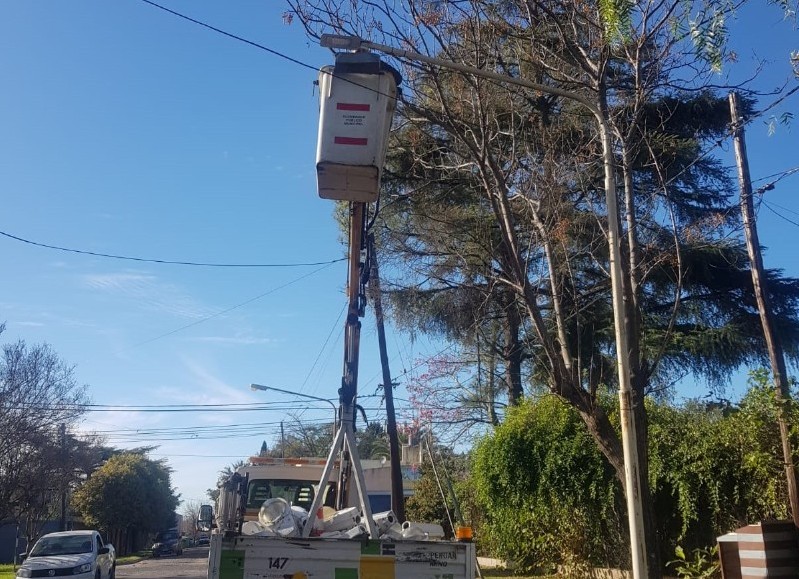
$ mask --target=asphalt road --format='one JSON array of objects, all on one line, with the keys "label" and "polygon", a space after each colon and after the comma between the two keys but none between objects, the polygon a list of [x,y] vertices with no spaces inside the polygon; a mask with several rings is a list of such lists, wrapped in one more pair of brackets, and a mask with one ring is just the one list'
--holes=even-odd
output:
[{"label": "asphalt road", "polygon": [[208,547],[197,547],[195,548],[185,549],[181,556],[165,556],[157,558],[146,559],[133,564],[118,566],[116,572],[116,578],[121,579],[206,579],[207,573]]}]

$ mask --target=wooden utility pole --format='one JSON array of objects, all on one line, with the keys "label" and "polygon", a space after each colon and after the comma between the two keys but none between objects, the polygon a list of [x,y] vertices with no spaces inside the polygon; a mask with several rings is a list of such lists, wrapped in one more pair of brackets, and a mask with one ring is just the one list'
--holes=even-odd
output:
[{"label": "wooden utility pole", "polygon": [[731,91],[729,98],[740,191],[740,200],[745,238],[750,261],[754,290],[775,383],[775,395],[777,402],[777,414],[783,452],[791,514],[795,525],[799,528],[799,490],[797,486],[797,475],[793,459],[793,454],[785,412],[785,404],[790,398],[785,360],[781,339],[775,327],[775,322],[766,285],[767,281],[764,275],[762,258],[753,208],[753,197],[743,127],[738,110],[738,94]]},{"label": "wooden utility pole", "polygon": [[404,491],[402,478],[400,454],[393,394],[393,386],[387,352],[378,265],[377,261],[373,234],[369,234],[368,239],[368,254],[370,258],[370,272],[369,285],[374,307],[377,329],[379,350],[382,368],[383,388],[386,403],[387,419],[387,432],[389,440],[389,449],[391,469],[391,486],[392,508],[398,521],[405,521],[404,504]]}]

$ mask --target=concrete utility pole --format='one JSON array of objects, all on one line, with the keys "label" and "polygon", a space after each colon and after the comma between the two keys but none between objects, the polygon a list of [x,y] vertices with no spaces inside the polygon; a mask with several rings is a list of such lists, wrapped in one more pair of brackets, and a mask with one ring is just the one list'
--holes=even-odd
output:
[{"label": "concrete utility pole", "polygon": [[745,238],[751,266],[752,281],[775,384],[775,395],[777,402],[777,414],[783,453],[790,507],[794,524],[799,528],[799,493],[796,470],[793,459],[793,453],[785,411],[785,402],[790,399],[790,394],[783,348],[779,334],[776,330],[774,317],[767,289],[753,205],[753,197],[742,120],[738,111],[738,94],[731,91],[729,98],[740,191],[740,200]]},{"label": "concrete utility pole", "polygon": [[330,48],[355,51],[369,49],[402,58],[522,87],[568,99],[579,103],[591,112],[597,122],[602,142],[605,180],[605,195],[608,217],[609,266],[611,282],[616,345],[622,439],[625,471],[625,493],[631,542],[631,565],[634,579],[643,579],[649,576],[641,490],[643,482],[641,478],[638,457],[638,447],[629,355],[630,351],[625,317],[626,307],[624,294],[620,234],[620,223],[615,176],[615,161],[612,132],[604,111],[592,100],[582,95],[566,90],[500,74],[450,61],[434,58],[418,53],[368,41],[352,36],[322,34],[320,41],[321,46]]}]

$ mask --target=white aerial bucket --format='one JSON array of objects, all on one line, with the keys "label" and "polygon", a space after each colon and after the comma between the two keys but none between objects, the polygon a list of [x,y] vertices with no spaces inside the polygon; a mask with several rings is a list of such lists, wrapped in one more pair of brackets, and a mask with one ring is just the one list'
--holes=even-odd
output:
[{"label": "white aerial bucket", "polygon": [[337,54],[336,65],[322,68],[319,75],[320,99],[320,118],[316,162],[319,197],[327,199],[361,202],[373,202],[378,198],[380,178],[385,158],[388,137],[396,104],[398,75],[393,69],[384,65],[376,55],[364,52]]}]

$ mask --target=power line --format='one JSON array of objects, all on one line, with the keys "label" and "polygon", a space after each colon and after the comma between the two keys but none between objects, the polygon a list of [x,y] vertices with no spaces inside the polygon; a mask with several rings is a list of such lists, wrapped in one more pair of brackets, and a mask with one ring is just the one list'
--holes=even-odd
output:
[{"label": "power line", "polygon": [[794,210],[779,204],[772,201],[767,202],[772,206],[788,212],[795,215],[799,216],[799,211]]},{"label": "power line", "polygon": [[265,51],[273,55],[318,73],[318,68],[263,45],[215,27],[206,23],[165,7],[150,0],[140,0],[143,2],[173,15],[218,33]]},{"label": "power line", "polygon": [[0,231],[0,236],[38,247],[66,252],[121,260],[172,265],[226,268],[282,268],[327,265],[337,263],[346,260],[346,257],[328,261],[316,262],[308,262],[277,264],[249,263],[219,263],[207,262],[177,261],[160,259],[118,255],[64,247],[42,243],[24,238]]},{"label": "power line", "polygon": [[772,177],[777,177],[759,188],[753,193],[757,194],[761,194],[769,190],[773,190],[775,185],[780,181],[785,178],[799,172],[799,167],[795,167],[771,176]]},{"label": "power line", "polygon": [[122,349],[116,352],[116,354],[146,345],[184,330],[195,326],[225,314],[261,299],[271,294],[301,281],[327,268],[335,262],[330,262],[317,269],[277,287],[271,289],[259,295],[240,303],[172,330]]},{"label": "power line", "polygon": [[752,183],[755,183],[776,177],[780,179],[789,174],[794,172],[799,171],[799,167],[795,167],[790,169],[785,170],[769,175],[752,180]]},{"label": "power line", "polygon": [[793,220],[785,216],[771,207],[769,203],[762,199],[761,200],[761,204],[763,205],[773,213],[777,216],[789,223],[796,226],[799,226],[799,222]]},{"label": "power line", "polygon": [[[170,427],[158,427],[148,428],[99,430],[91,431],[91,435],[157,435],[186,432],[208,432],[234,430],[240,430],[248,428],[279,425],[281,421],[271,421],[269,422],[241,422],[232,424],[218,425],[194,426]],[[321,419],[306,420],[302,422],[317,422],[324,423],[325,421]]]},{"label": "power line", "polygon": [[331,329],[306,376],[298,390],[301,393],[308,382],[328,344],[335,330],[339,327],[339,323],[344,313],[347,309],[348,304],[345,302],[340,312]]},{"label": "power line", "polygon": [[50,410],[60,410],[91,413],[115,413],[119,412],[154,413],[162,413],[167,414],[171,413],[204,412],[224,413],[233,412],[280,411],[297,411],[305,409],[308,405],[293,405],[278,406],[286,402],[240,407],[193,407],[189,405],[182,407],[162,407],[156,408],[148,407],[124,406],[101,408],[86,407],[78,405],[45,405],[33,403],[28,404],[2,405],[3,410],[29,410],[33,409]]},{"label": "power line", "polygon": [[[297,412],[311,409],[316,410],[326,410],[328,407],[314,406],[309,408],[308,404],[295,402],[288,404],[284,402],[276,402],[262,405],[255,405],[243,407],[193,407],[189,405],[182,407],[162,407],[158,408],[130,406],[121,406],[106,408],[95,408],[76,405],[45,405],[33,403],[25,404],[3,405],[2,410],[25,411],[33,409],[44,410],[60,410],[90,413],[111,413],[124,412],[169,414],[174,413],[188,413],[193,412],[197,413],[212,412],[216,413],[277,411],[288,412]],[[383,407],[363,407],[367,411],[382,411]],[[138,429],[124,429],[132,432]],[[362,396],[361,399],[372,396]]]},{"label": "power line", "polygon": [[[304,62],[261,44],[218,28],[206,23],[160,5],[150,0],[142,0],[140,1],[178,17],[223,35],[260,49],[280,58],[284,59],[292,63],[311,70],[318,74],[320,72],[319,68]],[[398,100],[397,96],[384,93],[372,87],[366,86],[348,78],[339,76],[325,71],[326,74],[350,84],[370,91],[378,95],[386,97],[393,100]]]},{"label": "power line", "polygon": [[153,453],[147,453],[151,456],[156,457],[172,458],[173,457],[185,457],[208,458],[219,458],[236,459],[240,459],[242,455],[221,455],[199,454],[175,454]]}]

